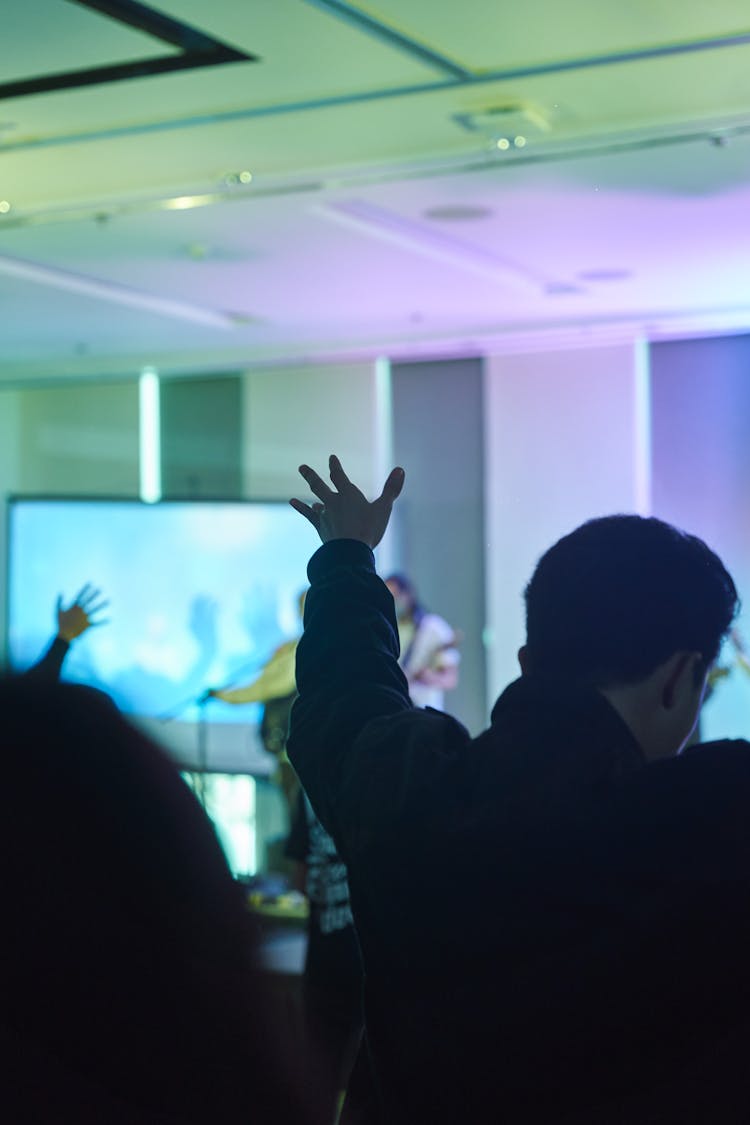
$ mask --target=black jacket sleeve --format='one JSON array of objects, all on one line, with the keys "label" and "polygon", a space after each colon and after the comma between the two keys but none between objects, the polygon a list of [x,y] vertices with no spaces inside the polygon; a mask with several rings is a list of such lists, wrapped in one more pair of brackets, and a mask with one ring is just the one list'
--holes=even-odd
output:
[{"label": "black jacket sleeve", "polygon": [[42,681],[57,681],[60,677],[62,666],[70,647],[70,643],[59,636],[55,636],[48,648],[41,658],[23,674],[28,677]]},{"label": "black jacket sleeve", "polygon": [[399,647],[393,597],[375,571],[374,556],[368,546],[356,540],[334,540],[320,547],[307,566],[310,586],[305,605],[305,628],[296,653],[297,697],[292,712],[287,752],[319,819],[334,839],[343,859],[371,842],[374,832],[380,836],[410,819],[416,809],[424,806],[426,789],[438,785],[447,767],[470,738],[460,723],[434,711],[415,709],[409,697],[407,681],[398,663]]}]

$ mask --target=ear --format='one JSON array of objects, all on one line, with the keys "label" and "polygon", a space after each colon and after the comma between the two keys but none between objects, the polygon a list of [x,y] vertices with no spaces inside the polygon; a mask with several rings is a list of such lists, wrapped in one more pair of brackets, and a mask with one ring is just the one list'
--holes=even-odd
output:
[{"label": "ear", "polygon": [[522,675],[526,675],[530,674],[530,669],[528,655],[528,646],[525,644],[519,648],[517,656]]},{"label": "ear", "polygon": [[665,710],[671,711],[681,703],[686,695],[690,697],[694,696],[697,689],[696,676],[696,667],[701,658],[700,652],[676,652],[665,664],[661,695],[662,704]]}]

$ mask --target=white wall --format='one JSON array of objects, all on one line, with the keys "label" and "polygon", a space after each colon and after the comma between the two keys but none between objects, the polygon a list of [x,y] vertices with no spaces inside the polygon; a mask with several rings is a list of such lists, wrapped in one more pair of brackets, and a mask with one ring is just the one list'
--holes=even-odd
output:
[{"label": "white wall", "polygon": [[380,457],[378,382],[374,363],[321,367],[280,368],[247,372],[244,377],[244,414],[243,480],[245,496],[255,499],[286,499],[305,490],[296,468],[304,461],[322,474],[327,473],[328,454],[336,452],[350,476],[368,493],[381,488],[383,481],[376,481]]},{"label": "white wall", "polygon": [[[0,534],[0,577],[2,581],[0,604],[0,646],[5,657],[6,565],[6,502],[8,494],[87,495],[114,495],[137,496],[139,479],[138,395],[137,382],[126,383],[80,383],[44,388],[0,392],[0,496],[2,503]],[[50,605],[50,635],[54,625],[54,607]]]},{"label": "white wall", "polygon": [[519,674],[516,654],[525,637],[522,592],[540,555],[558,538],[587,519],[607,513],[644,510],[648,435],[642,432],[648,418],[643,408],[644,373],[638,344],[601,348],[489,357],[485,367],[485,458],[488,696],[491,707],[500,691]]},{"label": "white wall", "polygon": [[[744,607],[736,624],[746,644],[750,644],[750,521],[747,514],[750,486],[750,335],[660,343],[652,349],[654,469],[654,514],[700,536],[719,554],[735,580]],[[732,645],[726,645],[719,662],[733,671],[719,683],[701,713],[702,738],[750,737],[750,679],[736,662]]]},{"label": "white wall", "polygon": [[19,421],[20,449],[20,470],[19,487],[23,492],[62,495],[108,495],[137,496],[139,488],[139,458],[138,383],[134,380],[126,383],[80,383],[21,391]]}]

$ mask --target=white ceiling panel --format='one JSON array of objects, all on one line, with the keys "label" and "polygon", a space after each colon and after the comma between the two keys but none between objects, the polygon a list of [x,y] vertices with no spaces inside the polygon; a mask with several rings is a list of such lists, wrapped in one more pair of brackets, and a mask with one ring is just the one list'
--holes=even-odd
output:
[{"label": "white ceiling panel", "polygon": [[[732,0],[703,4],[534,0],[515,9],[486,0],[468,0],[459,7],[420,0],[376,0],[366,8],[349,2],[344,20],[322,1],[165,0],[160,11],[258,59],[0,101],[0,380],[134,373],[146,362],[170,373],[339,355],[413,354],[487,347],[527,333],[668,330],[676,324],[750,328],[750,45],[720,46],[715,40],[744,33],[744,7]],[[12,60],[11,77],[167,54],[172,48],[67,0],[5,0],[10,11],[0,55]],[[614,56],[644,50],[652,55],[623,61]],[[515,77],[487,79],[512,68]],[[31,8],[47,16],[32,23]]]},{"label": "white ceiling panel", "polygon": [[375,0],[367,5],[367,11],[393,27],[447,54],[476,71],[496,70],[555,64],[565,60],[582,59],[735,35],[750,32],[750,17],[744,0],[708,4],[700,0],[628,0],[627,4],[606,0],[570,0],[564,3],[551,3],[547,0],[523,0],[523,4],[504,4],[494,0],[474,0],[469,4],[436,3],[432,0]]}]

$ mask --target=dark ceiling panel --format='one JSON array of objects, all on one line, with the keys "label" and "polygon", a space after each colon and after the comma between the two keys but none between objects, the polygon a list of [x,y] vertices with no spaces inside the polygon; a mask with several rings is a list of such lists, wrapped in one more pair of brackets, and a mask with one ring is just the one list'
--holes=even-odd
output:
[{"label": "dark ceiling panel", "polygon": [[196,28],[168,16],[134,0],[66,0],[66,2],[90,9],[114,21],[129,26],[179,50],[178,54],[162,55],[98,67],[56,72],[0,84],[0,100],[137,78],[176,71],[181,71],[233,62],[257,61],[257,57],[225,44]]}]

